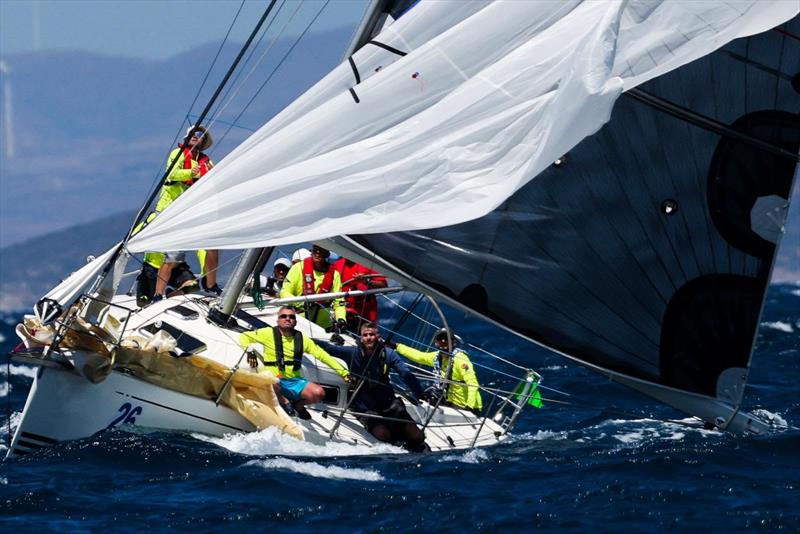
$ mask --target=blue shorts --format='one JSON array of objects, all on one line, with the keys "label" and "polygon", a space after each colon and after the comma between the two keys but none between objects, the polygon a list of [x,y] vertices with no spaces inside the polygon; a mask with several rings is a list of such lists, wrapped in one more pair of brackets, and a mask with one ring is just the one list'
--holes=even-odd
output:
[{"label": "blue shorts", "polygon": [[290,401],[296,401],[300,399],[303,390],[309,382],[309,381],[303,378],[281,378],[280,383],[282,395]]}]

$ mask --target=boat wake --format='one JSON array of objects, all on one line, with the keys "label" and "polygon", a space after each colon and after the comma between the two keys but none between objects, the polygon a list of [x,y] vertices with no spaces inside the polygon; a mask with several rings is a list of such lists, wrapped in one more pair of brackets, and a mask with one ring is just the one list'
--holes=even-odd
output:
[{"label": "boat wake", "polygon": [[366,445],[359,445],[337,442],[330,442],[320,445],[298,440],[287,435],[274,428],[268,428],[259,432],[231,434],[221,438],[198,434],[191,434],[197,439],[214,444],[233,452],[253,456],[266,456],[275,455],[295,457],[337,457],[394,454],[403,454],[408,451],[388,444]]},{"label": "boat wake", "polygon": [[244,466],[256,466],[270,471],[275,470],[286,470],[309,476],[328,479],[351,480],[357,480],[369,482],[379,482],[385,479],[377,470],[344,467],[333,465],[325,465],[315,462],[298,461],[286,458],[273,458],[275,459],[254,460],[247,462]]}]

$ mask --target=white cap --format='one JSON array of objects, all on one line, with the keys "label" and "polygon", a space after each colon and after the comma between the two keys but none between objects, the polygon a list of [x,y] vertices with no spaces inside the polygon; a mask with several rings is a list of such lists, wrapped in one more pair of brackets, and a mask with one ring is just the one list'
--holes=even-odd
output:
[{"label": "white cap", "polygon": [[295,262],[303,261],[311,256],[311,254],[309,250],[305,248],[300,248],[295,251],[292,256],[292,263],[297,263]]},{"label": "white cap", "polygon": [[279,265],[283,266],[287,268],[291,268],[291,263],[289,259],[283,257],[279,257],[281,258],[276,259],[273,264],[273,268]]}]

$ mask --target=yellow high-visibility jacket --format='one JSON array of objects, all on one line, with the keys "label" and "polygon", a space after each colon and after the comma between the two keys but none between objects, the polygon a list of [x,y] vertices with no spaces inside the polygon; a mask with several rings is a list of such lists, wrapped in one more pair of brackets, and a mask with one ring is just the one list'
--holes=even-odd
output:
[{"label": "yellow high-visibility jacket", "polygon": [[[280,298],[285,298],[303,295],[303,261],[293,264],[286,276],[280,291]],[[334,314],[336,320],[342,319],[346,319],[346,309],[343,297],[333,300],[331,304]],[[315,323],[326,329],[331,326],[331,320],[330,315],[326,309],[319,309],[316,314]],[[331,292],[338,292],[342,291],[342,282],[340,273],[335,271],[333,277]],[[318,289],[324,278],[325,273],[314,270],[314,288]],[[303,304],[296,304],[298,311],[303,311]]]},{"label": "yellow high-visibility jacket", "polygon": [[[482,410],[482,400],[479,389],[479,385],[475,371],[467,353],[457,348],[454,352],[455,356],[452,373],[451,380],[458,383],[447,384],[447,396],[446,400],[456,406],[471,409]],[[402,356],[420,365],[434,367],[435,361],[439,356],[439,351],[424,352],[402,344],[398,344],[396,351]],[[440,365],[442,378],[446,378],[446,374],[450,359],[449,355],[443,354]]]},{"label": "yellow high-visibility jacket", "polygon": [[[294,336],[282,336],[282,345],[284,356],[284,367],[283,371],[278,367],[274,336],[273,328],[267,327],[253,331],[245,332],[240,335],[239,342],[243,349],[254,343],[260,343],[263,347],[264,365],[259,364],[258,372],[269,371],[281,378],[297,378],[302,377],[301,372],[294,370]],[[342,377],[349,375],[347,369],[336,359],[331,356],[307,336],[303,336],[303,352],[311,355],[331,368]]]}]

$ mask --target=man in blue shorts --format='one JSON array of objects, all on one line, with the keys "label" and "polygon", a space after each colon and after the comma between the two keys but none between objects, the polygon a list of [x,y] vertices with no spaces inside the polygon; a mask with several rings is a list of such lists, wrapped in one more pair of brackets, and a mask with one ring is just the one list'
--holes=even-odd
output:
[{"label": "man in blue shorts", "polygon": [[302,378],[301,370],[303,353],[308,354],[318,359],[336,372],[346,380],[350,381],[348,371],[340,362],[331,356],[311,339],[304,336],[295,329],[297,319],[295,308],[286,305],[278,311],[278,327],[269,327],[242,333],[239,340],[242,347],[264,355],[260,366],[257,356],[251,352],[247,359],[250,365],[260,371],[270,371],[281,380],[275,392],[292,403],[299,417],[310,420],[310,416],[304,406],[321,402],[324,397],[324,391],[321,386]]}]

